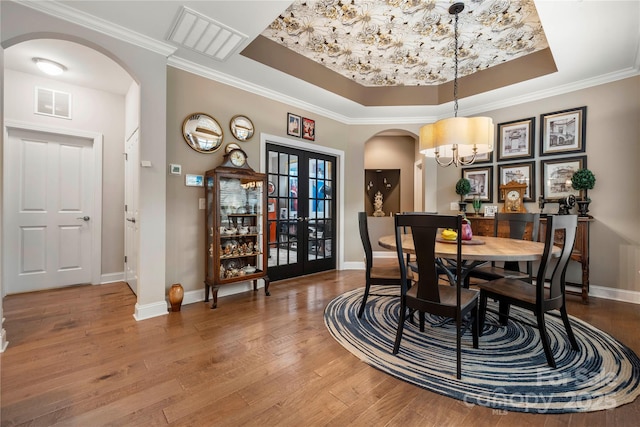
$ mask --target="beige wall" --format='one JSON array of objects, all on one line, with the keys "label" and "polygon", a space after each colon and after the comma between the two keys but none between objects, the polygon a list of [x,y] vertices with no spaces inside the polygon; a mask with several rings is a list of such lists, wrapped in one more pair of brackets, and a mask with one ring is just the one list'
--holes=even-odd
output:
[{"label": "beige wall", "polygon": [[[167,134],[167,163],[182,164],[182,176],[167,175],[167,251],[166,274],[168,283],[180,282],[186,291],[204,289],[204,211],[198,209],[198,199],[204,197],[204,188],[184,186],[184,173],[203,174],[221,164],[225,145],[232,142],[239,144],[248,154],[248,163],[256,170],[264,170],[260,162],[260,133],[286,137],[286,117],[289,112],[316,120],[316,145],[344,150],[348,162],[352,157],[347,142],[348,127],[342,123],[302,110],[229,86],[170,67],[168,73]],[[215,118],[224,130],[224,147],[214,153],[204,154],[192,150],[181,137],[181,126],[185,116],[195,112],[204,112]],[[229,122],[235,114],[243,114],[251,119],[256,130],[254,137],[248,141],[240,142],[234,139],[229,130]],[[358,181],[363,182],[362,151],[355,154],[359,158],[357,169],[361,175]],[[357,196],[362,207],[362,195],[358,191]]]}]

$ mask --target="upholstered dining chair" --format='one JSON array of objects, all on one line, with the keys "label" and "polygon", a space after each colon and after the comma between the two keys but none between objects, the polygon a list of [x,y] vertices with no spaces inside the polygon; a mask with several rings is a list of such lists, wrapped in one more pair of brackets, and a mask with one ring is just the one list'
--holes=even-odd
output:
[{"label": "upholstered dining chair", "polygon": [[365,255],[365,262],[366,266],[365,275],[366,279],[365,284],[365,289],[361,305],[358,312],[358,317],[362,316],[369,295],[379,295],[370,292],[371,285],[396,286],[400,292],[402,276],[399,266],[395,264],[388,266],[382,266],[374,265],[372,246],[369,234],[368,224],[368,220],[366,212],[358,212],[359,231]]},{"label": "upholstered dining chair", "polygon": [[[530,224],[532,232],[530,241],[538,241],[540,218],[540,213],[502,213],[496,213],[494,220],[494,228],[493,235],[497,238],[500,226],[507,225],[509,232],[509,238],[523,240],[527,231],[527,228]],[[502,267],[496,265],[496,262],[492,262],[488,265],[482,265],[471,270],[466,279],[465,287],[469,287],[469,279],[473,278],[486,281],[493,280],[505,277],[531,281],[533,278],[533,262],[526,262],[526,272],[521,272],[519,262],[515,261],[505,261]]]},{"label": "upholstered dining chair", "polygon": [[450,228],[458,231],[458,235],[461,236],[462,216],[450,216],[419,214],[397,215],[395,221],[396,246],[403,284],[407,282],[407,276],[410,271],[405,261],[402,240],[406,236],[405,229],[409,230],[414,244],[415,256],[418,272],[414,285],[408,289],[402,289],[400,311],[397,332],[393,350],[393,355],[399,352],[408,309],[418,311],[419,317],[420,331],[425,332],[425,313],[454,319],[456,327],[456,350],[457,360],[456,371],[457,379],[461,378],[461,337],[471,324],[474,348],[478,348],[478,291],[463,288],[461,281],[462,250],[460,238],[457,242],[456,271],[456,286],[439,284],[439,270],[435,254],[436,239],[439,228]]},{"label": "upholstered dining chair", "polygon": [[[565,300],[565,275],[574,245],[577,226],[577,215],[553,215],[547,217],[544,251],[534,283],[506,277],[478,284],[480,291],[480,331],[483,329],[487,311],[494,311],[487,308],[487,299],[491,298],[499,302],[498,316],[501,324],[506,325],[509,318],[510,306],[514,305],[531,311],[535,316],[536,322],[535,326],[539,331],[548,364],[555,369],[556,365],[545,326],[545,313],[554,310],[559,310],[564,325],[571,345],[575,351],[578,347],[568,317]],[[554,243],[562,248],[560,255],[554,266],[552,260]],[[549,277],[548,271],[553,271]]]}]

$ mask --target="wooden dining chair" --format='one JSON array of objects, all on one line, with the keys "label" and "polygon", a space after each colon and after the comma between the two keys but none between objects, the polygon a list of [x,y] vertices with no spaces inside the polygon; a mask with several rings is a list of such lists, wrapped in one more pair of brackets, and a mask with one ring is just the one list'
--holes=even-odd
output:
[{"label": "wooden dining chair", "polygon": [[[478,284],[480,291],[480,328],[482,332],[487,311],[494,311],[487,308],[487,302],[489,298],[498,301],[500,309],[496,312],[502,325],[506,325],[509,318],[510,306],[514,305],[531,311],[535,315],[536,321],[535,327],[539,330],[548,365],[555,368],[556,366],[545,325],[545,313],[554,310],[559,310],[563,322],[571,345],[574,350],[579,349],[568,318],[565,300],[565,275],[574,245],[577,226],[577,215],[554,215],[547,217],[547,221],[544,250],[536,277],[535,283],[511,278],[502,278]],[[562,248],[561,253],[554,266],[552,260],[554,243]],[[548,271],[553,271],[548,280]]]},{"label": "wooden dining chair", "polygon": [[366,212],[358,212],[359,231],[365,255],[365,262],[366,266],[365,273],[365,289],[361,305],[358,312],[358,317],[362,316],[369,295],[380,296],[380,294],[370,293],[371,285],[396,286],[400,292],[402,276],[399,266],[395,264],[388,266],[380,266],[374,265],[373,252],[369,234],[368,223],[368,218]]},{"label": "wooden dining chair", "polygon": [[[494,220],[494,229],[493,236],[498,237],[500,227],[506,225],[508,228],[509,234],[508,238],[524,240],[529,225],[532,231],[530,240],[534,241],[538,241],[540,218],[540,213],[502,213],[496,213]],[[465,281],[465,287],[469,287],[469,279],[473,278],[486,281],[493,280],[505,277],[531,281],[533,278],[533,262],[526,262],[526,272],[521,272],[520,264],[516,261],[505,261],[502,267],[493,262],[489,264],[474,268],[468,275]]]},{"label": "wooden dining chair", "polygon": [[[419,317],[420,331],[424,333],[425,313],[454,319],[456,327],[456,350],[457,360],[456,371],[457,379],[461,378],[461,337],[471,324],[474,348],[478,348],[478,291],[463,288],[461,282],[462,248],[460,238],[457,243],[455,286],[438,284],[439,269],[435,254],[436,239],[439,228],[450,228],[458,231],[460,237],[462,226],[462,216],[451,216],[410,214],[412,215],[396,215],[395,220],[395,228],[396,244],[403,285],[397,332],[392,354],[397,354],[400,348],[404,326],[407,316],[407,309],[418,311]],[[409,289],[404,288],[409,272],[405,259],[402,243],[405,228],[410,230],[415,250],[415,261],[418,267],[417,282]]]}]

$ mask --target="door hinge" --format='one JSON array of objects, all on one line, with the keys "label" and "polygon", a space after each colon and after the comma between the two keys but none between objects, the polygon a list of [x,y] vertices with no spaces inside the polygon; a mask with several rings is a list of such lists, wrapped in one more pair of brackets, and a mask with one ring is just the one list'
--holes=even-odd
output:
[{"label": "door hinge", "polygon": [[126,265],[127,262],[127,256],[124,256],[124,261]]},{"label": "door hinge", "polygon": [[126,162],[128,159],[128,153],[124,152],[126,153],[122,153],[124,154],[124,158]]},{"label": "door hinge", "polygon": [[124,211],[127,212],[128,207],[125,203],[124,207]]}]

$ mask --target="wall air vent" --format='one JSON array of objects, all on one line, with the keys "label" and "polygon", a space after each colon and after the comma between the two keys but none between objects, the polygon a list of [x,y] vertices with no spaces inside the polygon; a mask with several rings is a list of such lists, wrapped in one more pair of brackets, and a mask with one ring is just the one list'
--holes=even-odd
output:
[{"label": "wall air vent", "polygon": [[71,119],[71,94],[41,87],[35,87],[35,113],[38,114],[62,118]]},{"label": "wall air vent", "polygon": [[225,25],[185,7],[183,7],[178,16],[168,38],[168,40],[187,48],[220,61],[225,60],[249,37]]}]

